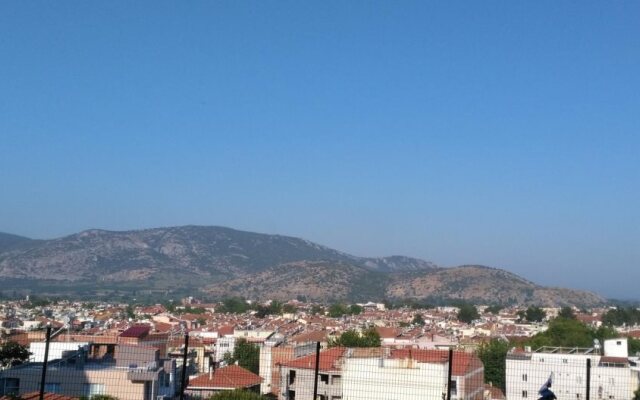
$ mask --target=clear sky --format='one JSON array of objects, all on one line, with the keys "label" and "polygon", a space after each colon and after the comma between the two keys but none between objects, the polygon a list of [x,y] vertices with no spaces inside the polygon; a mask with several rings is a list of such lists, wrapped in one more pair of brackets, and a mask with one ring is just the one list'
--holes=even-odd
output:
[{"label": "clear sky", "polygon": [[117,230],[185,224],[222,225],[245,230],[300,236],[356,255],[371,256],[401,254],[423,258],[444,266],[482,264],[507,269],[541,284],[590,289],[615,298],[640,298],[640,3],[636,1],[432,1],[257,1],[4,1],[0,3],[0,231],[47,239],[94,227]]}]

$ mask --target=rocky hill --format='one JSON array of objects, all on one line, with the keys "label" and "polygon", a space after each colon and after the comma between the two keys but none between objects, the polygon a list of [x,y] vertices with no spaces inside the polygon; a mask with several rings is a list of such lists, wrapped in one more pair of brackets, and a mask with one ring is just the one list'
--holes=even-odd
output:
[{"label": "rocky hill", "polygon": [[52,240],[33,240],[6,234],[0,235],[0,282],[5,281],[5,286],[45,289],[50,292],[80,290],[85,294],[104,288],[121,291],[162,290],[166,292],[203,290],[214,297],[241,296],[252,298],[276,298],[285,300],[302,295],[313,300],[370,300],[388,298],[429,298],[462,299],[492,303],[527,303],[544,305],[561,304],[593,305],[605,301],[593,293],[564,289],[544,288],[503,270],[474,266],[440,268],[427,261],[401,256],[374,258],[357,257],[298,238],[247,232],[221,227],[184,226],[119,232],[91,230]]},{"label": "rocky hill", "polygon": [[358,301],[364,301],[374,298],[379,298],[386,288],[387,274],[368,270],[348,263],[320,261],[300,261],[271,267],[257,274],[249,274],[227,281],[211,285],[204,290],[216,297],[240,296],[247,298],[268,298],[286,301],[301,296],[311,300],[335,301],[347,299]]},{"label": "rocky hill", "polygon": [[387,289],[387,295],[392,298],[433,297],[442,297],[477,302],[505,304],[534,304],[544,306],[583,304],[581,305],[595,305],[603,302],[602,297],[590,292],[568,289],[543,287],[504,270],[482,266],[470,265],[451,268],[441,269],[424,274],[399,274],[393,277]]},{"label": "rocky hill", "polygon": [[27,246],[35,241],[31,239],[24,237],[16,235],[4,233],[0,232],[0,253],[8,251],[13,249],[17,249],[22,247]]}]

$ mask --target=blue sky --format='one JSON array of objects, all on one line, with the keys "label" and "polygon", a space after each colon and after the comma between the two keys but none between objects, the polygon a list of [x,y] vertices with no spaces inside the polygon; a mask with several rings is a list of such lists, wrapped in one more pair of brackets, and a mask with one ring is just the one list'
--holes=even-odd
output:
[{"label": "blue sky", "polygon": [[40,2],[5,1],[0,4],[0,231],[47,239],[90,228],[125,229],[187,224],[223,225],[247,230],[300,236],[359,256],[400,254],[424,258],[445,266],[473,263],[505,268],[542,284],[588,289],[613,297],[639,297],[640,265],[640,49],[640,2],[510,2],[238,1],[220,2]]}]

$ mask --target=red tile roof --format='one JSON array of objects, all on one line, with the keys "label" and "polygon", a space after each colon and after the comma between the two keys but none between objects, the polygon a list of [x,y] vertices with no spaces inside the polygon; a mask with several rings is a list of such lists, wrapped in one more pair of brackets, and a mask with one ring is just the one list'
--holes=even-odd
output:
[{"label": "red tile roof", "polygon": [[[340,368],[339,362],[346,352],[346,348],[340,347],[337,347],[326,350],[320,352],[319,369],[323,371],[339,370]],[[315,353],[310,355],[305,356],[283,363],[282,365],[290,368],[305,369],[315,369],[316,357]]]},{"label": "red tile roof", "polygon": [[204,388],[208,389],[215,388],[233,389],[242,388],[248,388],[259,384],[263,381],[261,377],[237,365],[230,365],[216,370],[210,375],[207,373],[200,375],[195,378],[190,380],[188,385],[188,389]]},{"label": "red tile roof", "polygon": [[295,336],[290,339],[290,342],[298,343],[315,342],[326,342],[328,333],[327,331],[309,331],[311,332],[306,332]]},{"label": "red tile roof", "polygon": [[634,338],[640,338],[640,330],[632,330],[634,331],[629,331],[628,336]]},{"label": "red tile roof", "polygon": [[[44,392],[44,400],[76,400],[79,398],[75,397],[67,396],[59,394]],[[32,393],[23,394],[19,396],[20,399],[25,400],[39,400],[39,392],[30,392]],[[13,398],[8,396],[1,396],[0,400],[9,400]]]},{"label": "red tile roof", "polygon": [[135,338],[141,338],[147,335],[149,335],[148,334],[150,330],[150,326],[142,325],[137,325],[139,326],[134,326],[130,327],[124,331],[120,335],[120,337]]},{"label": "red tile roof", "polygon": [[395,328],[389,327],[376,327],[375,329],[382,339],[383,338],[393,338],[397,337],[401,334],[401,330]]},{"label": "red tile roof", "polygon": [[227,326],[222,326],[218,328],[218,335],[221,337],[227,335],[233,335],[235,330],[234,326],[230,325],[225,325]]}]

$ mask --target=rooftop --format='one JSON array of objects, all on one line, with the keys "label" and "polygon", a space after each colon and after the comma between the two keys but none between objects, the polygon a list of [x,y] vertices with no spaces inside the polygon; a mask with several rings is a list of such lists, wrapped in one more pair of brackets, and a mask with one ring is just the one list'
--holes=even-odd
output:
[{"label": "rooftop", "polygon": [[225,367],[215,370],[211,375],[207,373],[200,375],[195,378],[190,380],[188,386],[189,389],[202,388],[224,388],[228,389],[247,388],[260,384],[263,381],[261,377],[237,365],[230,365]]},{"label": "rooftop", "polygon": [[121,336],[119,337],[130,338],[137,338],[139,339],[144,337],[147,336],[150,330],[150,326],[143,325],[139,325],[137,326],[133,326],[127,329],[119,335]]}]

